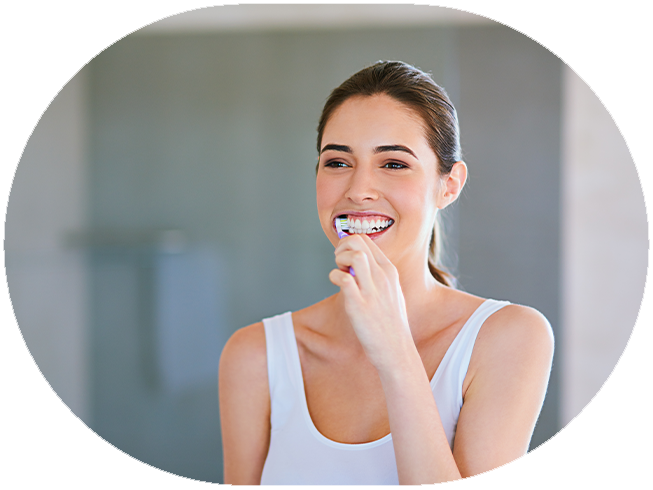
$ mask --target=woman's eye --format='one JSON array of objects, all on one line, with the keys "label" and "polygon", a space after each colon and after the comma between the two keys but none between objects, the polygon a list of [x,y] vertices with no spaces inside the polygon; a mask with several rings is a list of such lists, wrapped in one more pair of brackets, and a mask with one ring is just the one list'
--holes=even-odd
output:
[{"label": "woman's eye", "polygon": [[325,167],[336,168],[341,168],[349,166],[345,163],[340,161],[329,161],[324,164]]},{"label": "woman's eye", "polygon": [[389,162],[384,165],[384,168],[397,169],[409,168],[408,167],[408,166],[404,164],[396,162]]}]

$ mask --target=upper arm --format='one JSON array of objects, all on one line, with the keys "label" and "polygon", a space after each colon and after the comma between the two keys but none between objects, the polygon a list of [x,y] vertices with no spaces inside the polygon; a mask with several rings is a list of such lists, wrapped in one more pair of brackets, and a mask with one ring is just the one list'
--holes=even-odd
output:
[{"label": "upper arm", "polygon": [[554,344],[551,327],[545,317],[534,309],[510,304],[494,314],[483,325],[476,341],[468,374],[472,378],[465,393],[456,431],[453,455],[463,477],[477,474],[500,466],[526,454],[533,431],[546,393],[552,360]]},{"label": "upper arm", "polygon": [[226,344],[221,354],[219,370],[219,396],[224,465],[224,483],[245,484],[259,484],[269,446],[270,430],[270,403],[265,335],[263,324],[257,323],[236,331]]}]

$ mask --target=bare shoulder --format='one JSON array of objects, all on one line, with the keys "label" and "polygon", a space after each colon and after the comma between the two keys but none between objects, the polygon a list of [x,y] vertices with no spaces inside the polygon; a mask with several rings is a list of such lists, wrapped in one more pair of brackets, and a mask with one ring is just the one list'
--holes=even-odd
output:
[{"label": "bare shoulder", "polygon": [[271,405],[267,372],[267,362],[265,332],[263,323],[256,323],[235,332],[224,347],[220,360],[219,373],[219,397],[223,450],[225,483],[246,484],[259,484],[269,444]]},{"label": "bare shoulder", "polygon": [[[490,315],[481,328],[475,343],[474,352],[489,349],[495,352],[500,352],[505,349],[514,348],[553,348],[553,334],[550,324],[544,315],[534,308],[516,304],[509,304]],[[487,299],[469,293],[451,288],[443,290],[442,302],[447,305],[452,316],[449,323],[460,322],[470,317]]]},{"label": "bare shoulder", "polygon": [[238,330],[230,337],[221,354],[219,370],[221,382],[227,378],[236,377],[242,380],[263,382],[267,383],[267,362],[266,343],[264,326],[261,321]]},{"label": "bare shoulder", "polygon": [[500,309],[489,317],[479,333],[478,341],[490,344],[497,348],[503,345],[507,348],[536,349],[552,350],[554,343],[553,331],[549,322],[543,314],[531,307],[514,304],[510,304]]},{"label": "bare shoulder", "polygon": [[552,328],[546,317],[534,308],[513,304],[504,307],[494,313],[485,321],[478,334],[471,359],[469,372],[473,375],[479,369],[505,374],[510,371],[531,369],[549,373],[554,349],[554,338]]}]

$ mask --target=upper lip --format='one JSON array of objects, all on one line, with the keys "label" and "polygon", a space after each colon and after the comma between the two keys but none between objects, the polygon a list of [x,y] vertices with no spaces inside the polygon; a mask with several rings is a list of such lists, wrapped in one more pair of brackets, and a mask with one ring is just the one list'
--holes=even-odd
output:
[{"label": "upper lip", "polygon": [[387,214],[376,211],[371,210],[367,211],[350,211],[345,210],[334,214],[334,219],[338,217],[343,215],[352,216],[358,216],[362,217],[369,216],[383,216],[389,219],[394,219],[387,215]]}]

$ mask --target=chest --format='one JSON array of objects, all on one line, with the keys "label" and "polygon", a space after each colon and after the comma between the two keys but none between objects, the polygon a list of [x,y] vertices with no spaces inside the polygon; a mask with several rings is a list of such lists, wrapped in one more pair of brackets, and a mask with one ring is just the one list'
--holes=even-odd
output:
[{"label": "chest", "polygon": [[[352,444],[370,442],[386,436],[390,431],[385,395],[378,373],[372,364],[363,356],[326,355],[322,351],[319,355],[299,342],[299,352],[307,406],[313,423],[318,431],[327,438],[339,442]],[[428,379],[432,379],[456,334],[458,329],[453,328],[421,343],[417,347]]]}]

